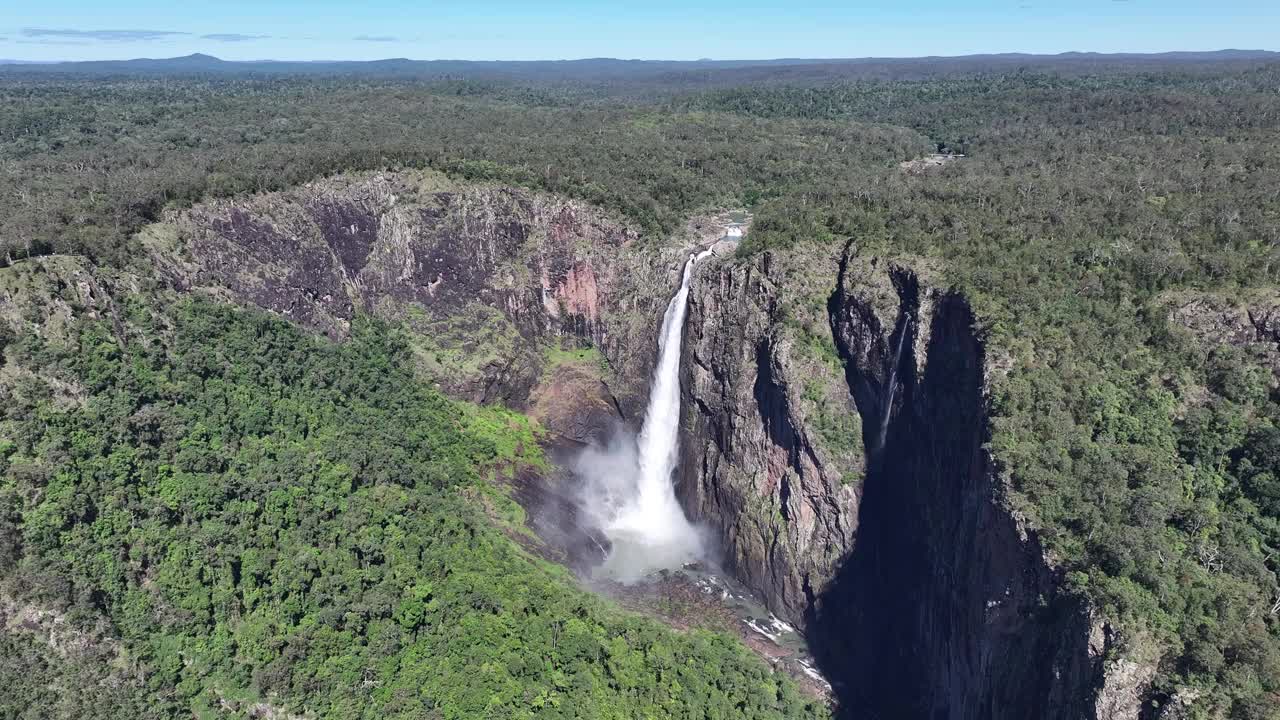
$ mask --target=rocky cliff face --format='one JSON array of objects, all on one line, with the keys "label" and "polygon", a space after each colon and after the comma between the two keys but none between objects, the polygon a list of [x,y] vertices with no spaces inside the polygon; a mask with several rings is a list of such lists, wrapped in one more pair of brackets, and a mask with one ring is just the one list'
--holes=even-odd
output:
[{"label": "rocky cliff face", "polygon": [[421,366],[451,395],[480,402],[500,401],[516,407],[526,407],[546,365],[544,353],[548,347],[590,345],[608,350],[611,357],[630,355],[621,348],[646,347],[661,288],[651,263],[634,250],[638,238],[626,226],[583,203],[509,187],[456,184],[434,173],[408,171],[331,178],[283,192],[202,204],[145,230],[143,237],[160,272],[170,284],[270,310],[334,338],[344,338],[357,314],[367,313],[402,323],[412,331]]},{"label": "rocky cliff face", "polygon": [[[987,396],[993,369],[964,298],[939,288],[924,262],[894,264],[820,246],[743,261],[717,255],[697,266],[691,289],[681,381],[684,397],[679,496],[690,516],[715,531],[729,569],[784,618],[804,626],[844,709],[851,715],[914,718],[1137,718],[1155,668],[1154,651],[1140,638],[1127,638],[1082,604],[1058,592],[1059,579],[1030,528],[1007,506],[998,471],[987,453]],[[654,361],[656,331],[689,245],[712,237],[696,228],[667,247],[643,246],[629,229],[579,202],[509,188],[453,184],[427,172],[334,178],[282,193],[203,204],[144,232],[161,284],[264,308],[339,339],[361,312],[401,323],[411,330],[421,366],[454,396],[523,407],[549,429],[552,452],[569,452],[621,417],[639,419]],[[76,258],[49,258],[16,265],[0,277],[0,323],[57,335],[70,321],[72,306],[110,320],[122,345],[129,329],[94,275]],[[1238,307],[1209,295],[1172,297],[1170,314],[1207,343],[1243,347],[1280,369],[1280,307],[1272,296]],[[513,484],[549,557],[585,569],[605,552],[602,533],[581,523],[566,480],[522,472]],[[0,385],[17,384],[30,370],[0,363]],[[123,276],[112,280],[123,293],[139,292],[143,279]],[[80,388],[58,387],[64,403],[78,402]],[[563,349],[589,346],[598,354],[565,354]]]},{"label": "rocky cliff face", "polygon": [[[527,412],[541,424],[545,449],[553,460],[567,460],[585,443],[603,439],[615,423],[635,416],[642,410],[656,353],[657,328],[680,269],[683,249],[700,230],[694,226],[670,247],[641,242],[632,230],[594,207],[562,197],[504,186],[458,183],[431,172],[405,171],[333,177],[281,192],[203,203],[146,229],[141,237],[163,286],[262,308],[341,341],[360,316],[375,316],[406,328],[421,371],[449,395],[477,402],[496,402]],[[532,549],[581,571],[600,561],[608,541],[578,513],[575,481],[566,470],[519,468],[510,484],[540,540]]]},{"label": "rocky cliff face", "polygon": [[832,256],[824,269],[810,257],[791,265],[786,259],[766,256],[748,265],[713,259],[698,267],[691,291],[683,372],[685,436],[682,445],[678,493],[691,517],[716,529],[728,564],[739,579],[765,597],[775,611],[793,620],[802,618],[852,547],[857,521],[858,490],[863,469],[858,416],[847,395],[822,310],[823,276],[834,278],[838,264]]},{"label": "rocky cliff face", "polygon": [[907,267],[887,268],[899,301],[893,317],[878,315],[864,290],[866,267],[849,257],[830,305],[832,326],[860,412],[879,425],[866,434],[871,461],[864,485],[860,530],[854,551],[817,603],[810,621],[821,651],[831,666],[843,669],[850,704],[902,717],[1006,717],[1073,718],[1089,716],[1089,700],[1102,677],[1102,656],[1111,640],[1104,631],[1100,647],[1089,647],[1093,623],[1086,608],[1057,592],[1057,579],[1036,538],[1007,507],[997,475],[983,446],[987,439],[985,350],[972,331],[973,317],[963,297],[927,286]]},{"label": "rocky cliff face", "polygon": [[[846,712],[853,716],[920,718],[1136,718],[1155,667],[1135,638],[1122,642],[1113,628],[1073,598],[1058,592],[1059,579],[1033,533],[1007,505],[998,474],[985,450],[988,364],[965,298],[930,285],[928,271],[847,255],[816,264],[811,253],[796,253],[807,258],[803,266],[767,256],[754,264],[708,266],[697,276],[691,306],[685,387],[689,438],[683,451],[682,498],[692,513],[718,529],[733,570],[786,618],[803,623]],[[821,396],[819,390],[838,389],[850,414],[859,418],[860,455],[840,454],[839,435],[820,433],[822,413],[803,399]],[[844,366],[834,381],[796,349],[827,344]],[[800,308],[826,308],[826,334]],[[813,302],[825,284],[827,302]]]}]

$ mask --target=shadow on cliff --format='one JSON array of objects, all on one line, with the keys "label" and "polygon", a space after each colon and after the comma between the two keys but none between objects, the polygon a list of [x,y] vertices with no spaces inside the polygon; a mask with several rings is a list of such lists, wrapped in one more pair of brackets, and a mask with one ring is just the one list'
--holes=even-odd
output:
[{"label": "shadow on cliff", "polygon": [[886,339],[866,307],[845,293],[843,277],[830,305],[833,334],[847,363],[849,383],[863,418],[869,466],[862,490],[857,540],[853,551],[811,607],[806,632],[821,669],[834,686],[839,717],[944,720],[978,718],[1088,718],[1086,698],[1096,672],[1087,659],[1087,622],[1077,606],[1054,599],[1054,583],[1033,539],[1028,540],[1002,503],[983,444],[989,439],[982,395],[983,347],[972,331],[973,315],[962,297],[949,293],[935,296],[923,364],[913,356],[920,297],[913,275],[893,278],[903,303],[893,332]]}]

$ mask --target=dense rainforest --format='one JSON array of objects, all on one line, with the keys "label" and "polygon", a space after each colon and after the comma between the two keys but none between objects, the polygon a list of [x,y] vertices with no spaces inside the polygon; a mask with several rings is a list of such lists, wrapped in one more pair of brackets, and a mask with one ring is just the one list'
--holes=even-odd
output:
[{"label": "dense rainforest", "polygon": [[245,713],[264,699],[284,698],[324,717],[641,717],[792,717],[815,711],[785,682],[728,637],[704,632],[677,634],[574,590],[565,570],[528,558],[466,496],[485,493],[504,516],[520,512],[481,475],[542,460],[527,420],[509,412],[451,402],[413,376],[406,341],[384,325],[370,321],[341,346],[311,337],[282,320],[208,303],[192,303],[161,319],[143,306],[129,307],[141,336],[123,348],[107,322],[80,323],[64,345],[28,338],[8,350],[17,362],[36,362],[83,386],[91,399],[76,410],[59,409],[38,386],[20,384],[5,412],[13,438],[2,447],[6,472],[4,568],[10,588],[27,602],[70,603],[69,622],[105,609],[121,646],[62,677],[38,671],[46,662],[32,642],[6,635],[2,712],[11,717],[171,717],[229,711]]},{"label": "dense rainforest", "polygon": [[[606,208],[655,244],[697,213],[742,205],[756,218],[737,260],[846,247],[859,254],[927,263],[972,304],[980,337],[1008,371],[990,387],[991,451],[1015,507],[1037,530],[1073,592],[1161,650],[1151,703],[1191,698],[1192,717],[1280,718],[1280,319],[1255,310],[1280,306],[1280,65],[1263,61],[1169,62],[914,67],[906,78],[849,66],[717,68],[584,78],[466,76],[112,75],[0,72],[0,270],[18,278],[70,254],[107,270],[147,274],[137,234],[145,225],[201,200],[282,189],[341,171],[420,167],[566,195]],[[0,712],[6,717],[159,717],[246,712],[256,703],[283,703],[329,717],[778,717],[825,712],[724,635],[673,632],[575,589],[567,572],[523,554],[482,507],[512,508],[485,476],[540,459],[529,422],[514,412],[450,401],[413,375],[398,329],[367,319],[346,343],[330,344],[269,316],[195,300],[163,308],[139,290],[114,321],[80,316],[52,339],[15,320],[0,328],[3,367],[44,370],[4,375],[0,444],[0,587],[6,604],[57,607],[66,622],[103,637],[95,657],[73,668],[22,633],[0,633]],[[1250,343],[1222,342],[1207,308],[1248,307]],[[902,165],[936,151],[965,155],[929,169]]]}]

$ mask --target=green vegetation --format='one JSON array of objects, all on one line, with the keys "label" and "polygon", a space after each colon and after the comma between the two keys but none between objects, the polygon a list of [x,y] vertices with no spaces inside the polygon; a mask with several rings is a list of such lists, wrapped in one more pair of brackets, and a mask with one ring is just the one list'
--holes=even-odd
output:
[{"label": "green vegetation", "polygon": [[[321,78],[0,78],[0,257],[79,252],[121,267],[136,261],[133,234],[143,224],[200,198],[280,188],[336,171],[412,165],[565,193],[621,212],[651,236],[673,230],[697,209],[747,205],[755,220],[740,256],[799,254],[852,241],[860,255],[926,259],[972,303],[991,352],[1011,360],[1011,371],[992,386],[992,451],[1023,512],[1081,593],[1134,637],[1149,632],[1166,650],[1155,682],[1157,699],[1187,687],[1199,695],[1195,717],[1275,718],[1280,702],[1280,413],[1274,376],[1250,350],[1200,343],[1167,319],[1169,294],[1212,292],[1240,302],[1280,283],[1280,66],[1259,64],[903,70],[910,80],[882,80],[817,66],[804,75],[728,70],[649,79],[634,87]],[[122,351],[100,324],[84,326],[76,352],[58,353],[22,335],[0,336],[5,353],[88,391],[82,405],[66,410],[68,393],[29,383],[5,405],[0,577],[77,618],[104,612],[121,634],[162,715],[238,697],[272,698],[332,716],[408,716],[430,706],[445,717],[523,712],[731,716],[795,711],[792,692],[720,637],[665,633],[564,588],[563,578],[523,557],[450,488],[480,482],[478,467],[533,452],[525,441],[494,443],[508,419],[466,423],[467,412],[410,380],[402,349],[384,329],[364,325],[350,344],[332,348],[265,320],[198,306],[184,311],[170,348],[155,337]],[[916,177],[897,163],[936,150],[964,151],[969,157]],[[31,679],[16,705],[38,704],[43,680]]]},{"label": "green vegetation", "polygon": [[[457,404],[415,379],[408,342],[401,334],[371,320],[357,323],[350,341],[335,346],[267,315],[190,301],[166,318],[135,316],[129,338],[116,337],[108,322],[81,320],[67,348],[27,335],[7,349],[9,360],[82,385],[88,393],[79,406],[59,410],[36,378],[5,406],[0,493],[0,564],[6,592],[59,614],[83,637],[104,617],[121,648],[89,674],[75,652],[63,660],[23,633],[3,637],[3,717],[242,717],[258,702],[322,718],[598,717],[784,718],[811,713],[790,683],[725,635],[674,632],[575,589],[566,571],[531,559],[466,499],[494,464],[542,462],[530,423],[507,411]],[[51,688],[72,686],[73,696],[51,699]],[[117,682],[92,682],[116,666]]]},{"label": "green vegetation", "polygon": [[102,261],[124,263],[135,252],[130,236],[169,208],[186,206],[203,197],[278,190],[335,172],[405,166],[434,168],[466,180],[493,180],[566,194],[618,211],[650,234],[661,235],[681,225],[689,214],[708,205],[741,205],[744,199],[777,195],[802,178],[814,184],[921,154],[926,141],[909,130],[844,122],[768,121],[722,113],[652,114],[650,122],[638,127],[629,113],[607,105],[567,106],[573,91],[562,90],[560,103],[512,105],[508,88],[478,86],[460,97],[455,84],[349,78],[194,79],[57,77],[0,76],[0,159],[11,170],[0,175],[0,195],[6,199],[6,221],[0,231],[0,261],[29,254],[84,252]]},{"label": "green vegetation", "polygon": [[555,345],[548,346],[544,353],[544,366],[548,371],[560,365],[567,364],[585,365],[599,371],[603,377],[609,374],[609,366],[607,360],[597,348],[589,346],[585,347],[572,347],[566,348],[561,342]]},{"label": "green vegetation", "polygon": [[[1280,525],[1275,503],[1280,417],[1274,378],[1251,354],[1224,347],[1206,350],[1168,320],[1164,296],[1172,291],[1218,290],[1245,300],[1244,288],[1280,283],[1280,203],[1273,188],[1280,175],[1280,147],[1273,142],[1280,120],[1280,102],[1263,88],[1272,71],[1226,78],[1092,78],[1043,88],[1003,81],[1000,102],[947,83],[924,83],[947,98],[915,107],[931,136],[948,141],[962,130],[969,157],[921,177],[899,173],[854,194],[837,187],[797,203],[785,197],[763,204],[741,254],[790,252],[817,237],[852,241],[860,254],[934,258],[944,277],[971,300],[989,345],[1013,354],[1013,370],[993,388],[993,453],[1012,483],[1018,508],[1037,524],[1048,547],[1070,572],[1073,586],[1134,633],[1151,632],[1171,652],[1161,665],[1156,696],[1189,687],[1203,699],[1196,712],[1222,711],[1239,718],[1273,717],[1280,704],[1280,617],[1277,613]],[[852,117],[879,117],[837,87],[828,91],[744,90],[737,96],[757,99],[742,111],[810,116],[814,97]],[[724,94],[707,101],[719,108],[730,101]],[[1016,120],[1004,112],[1017,103]]]},{"label": "green vegetation", "polygon": [[[812,428],[818,432],[826,447],[842,454],[862,455],[862,426],[860,417],[855,410],[851,411],[847,397],[832,398],[828,390],[829,385],[820,380],[810,380],[805,383],[801,397],[815,410],[807,418]],[[846,483],[856,481],[857,477],[847,472],[841,478]]]},{"label": "green vegetation", "polygon": [[[831,338],[829,326],[819,326],[815,322],[801,323],[787,317],[783,323],[792,342],[793,359],[804,367],[803,375],[807,378],[802,387],[800,398],[805,411],[805,427],[817,433],[824,448],[833,455],[829,460],[841,473],[841,481],[847,485],[862,481],[865,460],[863,442],[862,418],[850,400],[843,362]],[[815,303],[813,308],[826,310],[822,303]]]},{"label": "green vegetation", "polygon": [[480,302],[472,302],[451,316],[441,318],[431,316],[417,306],[408,306],[405,315],[405,324],[411,331],[411,342],[417,363],[426,375],[443,383],[456,382],[458,378],[482,378],[485,369],[520,353],[522,337],[506,315],[499,310]]},{"label": "green vegetation", "polygon": [[467,432],[492,445],[497,456],[489,464],[500,463],[507,470],[513,470],[517,464],[532,466],[544,470],[549,467],[541,454],[539,440],[544,433],[533,420],[522,414],[497,406],[482,406],[465,404],[464,427]]}]

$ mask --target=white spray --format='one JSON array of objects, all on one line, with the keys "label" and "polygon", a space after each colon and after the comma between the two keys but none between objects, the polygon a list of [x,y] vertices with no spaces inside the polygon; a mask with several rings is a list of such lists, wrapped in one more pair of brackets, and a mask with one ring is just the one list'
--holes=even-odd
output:
[{"label": "white spray", "polygon": [[608,576],[624,582],[631,582],[659,569],[677,568],[702,556],[701,536],[685,516],[675,496],[671,478],[677,459],[680,410],[679,371],[683,327],[686,314],[690,276],[695,263],[711,253],[704,251],[686,261],[679,290],[668,305],[659,336],[659,356],[643,426],[633,456],[626,452],[627,442],[615,441],[607,451],[594,450],[594,456],[584,457],[585,465],[597,468],[613,464],[616,472],[606,474],[617,479],[617,464],[631,464],[631,482],[605,489],[602,496],[620,498],[621,502],[612,503],[605,528],[614,547],[600,570]]}]

